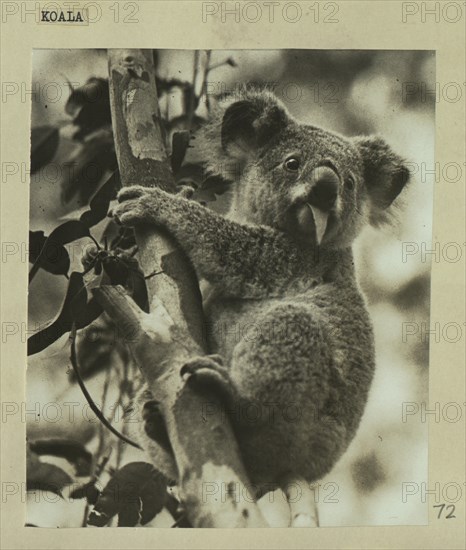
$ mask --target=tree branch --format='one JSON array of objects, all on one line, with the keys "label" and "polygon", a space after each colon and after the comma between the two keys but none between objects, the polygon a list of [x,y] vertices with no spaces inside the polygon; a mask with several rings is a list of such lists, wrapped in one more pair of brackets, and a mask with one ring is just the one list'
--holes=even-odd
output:
[{"label": "tree branch", "polygon": [[[179,372],[182,365],[195,356],[204,354],[202,302],[197,280],[190,263],[169,237],[144,226],[135,232],[139,251],[139,261],[144,273],[164,272],[148,280],[150,314],[143,313],[121,287],[102,287],[94,291],[97,298],[109,315],[117,322],[122,334],[130,334],[130,346],[154,397],[160,403],[178,469],[181,498],[187,509],[189,519],[195,527],[260,527],[266,525],[255,503],[249,498],[248,481],[231,427],[216,395],[202,397],[181,379]],[[164,141],[164,132],[158,107],[154,68],[150,50],[109,50],[109,76],[112,119],[117,156],[123,185],[156,185],[167,191],[174,191],[174,181],[168,165]],[[205,414],[206,403],[216,414]]]}]

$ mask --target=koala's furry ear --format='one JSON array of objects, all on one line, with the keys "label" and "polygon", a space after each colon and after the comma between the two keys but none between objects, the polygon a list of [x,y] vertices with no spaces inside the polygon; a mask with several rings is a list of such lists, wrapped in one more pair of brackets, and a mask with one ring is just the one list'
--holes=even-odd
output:
[{"label": "koala's furry ear", "polygon": [[403,158],[396,154],[384,140],[377,136],[356,138],[355,143],[359,150],[363,165],[363,176],[371,204],[369,221],[374,227],[390,220],[388,209],[406,186],[411,176]]},{"label": "koala's furry ear", "polygon": [[221,125],[221,145],[223,149],[229,156],[239,159],[243,159],[265,145],[285,128],[290,118],[284,106],[269,92],[247,93],[244,98],[233,102],[225,108]]}]

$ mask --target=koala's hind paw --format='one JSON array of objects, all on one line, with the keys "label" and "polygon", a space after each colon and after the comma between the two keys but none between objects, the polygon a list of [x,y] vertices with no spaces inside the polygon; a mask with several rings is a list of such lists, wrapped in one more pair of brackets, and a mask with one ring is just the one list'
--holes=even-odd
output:
[{"label": "koala's hind paw", "polygon": [[220,395],[221,399],[229,405],[233,404],[237,397],[236,389],[231,380],[228,369],[223,366],[223,359],[217,355],[212,355],[208,356],[203,356],[195,358],[187,363],[181,368],[180,373],[181,377],[196,390],[207,390],[211,389],[215,395]]}]

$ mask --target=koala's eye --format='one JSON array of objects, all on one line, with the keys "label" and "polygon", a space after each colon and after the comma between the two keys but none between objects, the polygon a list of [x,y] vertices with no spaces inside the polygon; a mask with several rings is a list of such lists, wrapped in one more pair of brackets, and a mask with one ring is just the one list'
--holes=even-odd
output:
[{"label": "koala's eye", "polygon": [[349,190],[353,190],[355,186],[355,181],[353,176],[352,175],[348,175],[348,176],[345,180],[345,187]]},{"label": "koala's eye", "polygon": [[300,161],[295,157],[290,157],[285,160],[285,161],[284,165],[286,169],[290,171],[295,172],[299,169],[300,165]]}]

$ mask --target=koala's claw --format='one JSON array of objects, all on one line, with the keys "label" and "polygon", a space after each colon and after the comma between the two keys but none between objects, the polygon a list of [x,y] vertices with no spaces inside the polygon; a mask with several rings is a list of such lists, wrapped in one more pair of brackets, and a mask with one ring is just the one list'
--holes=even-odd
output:
[{"label": "koala's claw", "polygon": [[180,369],[180,374],[183,379],[194,388],[200,390],[207,389],[212,389],[216,395],[220,394],[223,400],[230,404],[236,399],[236,391],[230,377],[228,368],[223,366],[223,359],[217,355],[211,355],[195,358],[186,364]]},{"label": "koala's claw", "polygon": [[137,221],[141,222],[144,218],[145,214],[143,207],[140,203],[140,198],[135,200],[126,200],[118,205],[112,209],[111,215],[115,222],[120,225],[124,225],[131,226],[135,225]]},{"label": "koala's claw", "polygon": [[177,192],[178,196],[183,197],[181,198],[191,199],[193,196],[195,192],[195,188],[189,185],[180,185],[178,186],[177,187]]},{"label": "koala's claw", "polygon": [[133,185],[135,186],[130,186],[122,188],[117,195],[117,199],[120,203],[130,199],[134,199],[139,198],[149,193],[150,193],[150,188],[145,187],[137,185]]},{"label": "koala's claw", "polygon": [[222,355],[216,354],[209,354],[208,356],[207,354],[207,358],[214,362],[223,367],[224,365],[224,360]]}]

